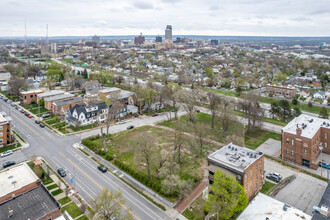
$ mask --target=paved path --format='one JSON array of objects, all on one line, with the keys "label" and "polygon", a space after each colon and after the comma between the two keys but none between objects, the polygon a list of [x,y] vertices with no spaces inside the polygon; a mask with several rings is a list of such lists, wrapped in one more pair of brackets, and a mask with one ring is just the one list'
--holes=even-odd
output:
[{"label": "paved path", "polygon": [[187,197],[182,201],[175,207],[176,210],[181,213],[203,192],[203,190],[208,186],[208,182],[204,181],[202,181],[199,185],[198,184],[190,194],[188,197]]}]

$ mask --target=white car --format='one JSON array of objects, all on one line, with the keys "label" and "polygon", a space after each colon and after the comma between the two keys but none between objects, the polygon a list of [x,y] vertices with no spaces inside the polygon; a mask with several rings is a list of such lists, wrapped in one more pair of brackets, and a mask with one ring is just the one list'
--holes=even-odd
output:
[{"label": "white car", "polygon": [[119,125],[124,124],[126,124],[126,121],[122,121],[118,122]]},{"label": "white car", "polygon": [[4,152],[1,154],[1,157],[5,157],[11,155],[13,153],[12,150],[8,150]]}]

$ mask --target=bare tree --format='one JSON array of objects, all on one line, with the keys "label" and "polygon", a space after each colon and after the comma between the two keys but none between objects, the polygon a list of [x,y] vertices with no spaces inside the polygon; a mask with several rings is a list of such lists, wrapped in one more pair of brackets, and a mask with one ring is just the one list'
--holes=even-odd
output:
[{"label": "bare tree", "polygon": [[219,119],[221,126],[223,130],[223,136],[226,137],[227,135],[227,133],[231,123],[235,120],[235,117],[232,111],[233,111],[232,108],[233,107],[230,99],[223,97],[225,98],[221,99],[221,103],[218,108],[218,112],[217,115]]},{"label": "bare tree", "polygon": [[196,106],[195,108],[196,103],[199,99],[199,92],[197,89],[193,89],[189,91],[185,90],[181,90],[180,93],[180,100],[182,103],[183,107],[187,113],[188,115],[189,120],[192,124],[195,120],[196,112]]},{"label": "bare tree", "polygon": [[212,124],[212,128],[214,128],[214,121],[217,113],[218,107],[220,104],[221,103],[221,99],[220,95],[216,94],[213,92],[208,92],[207,95],[212,118],[211,119]]},{"label": "bare tree", "polygon": [[[179,108],[179,94],[182,88],[178,84],[168,83],[167,85],[162,88],[162,93],[165,99],[165,101],[170,102],[175,114],[175,118],[177,119],[177,112]],[[170,120],[171,118],[171,112],[170,115]]]},{"label": "bare tree", "polygon": [[198,138],[200,145],[200,154],[202,155],[203,153],[203,149],[204,141],[208,134],[210,130],[208,125],[202,122],[197,122],[195,125],[195,134]]},{"label": "bare tree", "polygon": [[155,144],[156,139],[151,135],[147,133],[148,134],[141,135],[138,140],[136,146],[137,146],[135,154],[138,160],[145,162],[147,170],[148,175],[148,179],[151,180],[150,169],[150,164],[154,155],[156,149]]},{"label": "bare tree", "polygon": [[248,130],[249,132],[251,128],[255,128],[260,126],[262,122],[262,117],[263,119],[264,112],[260,105],[259,97],[251,95],[248,96],[242,99],[238,102],[238,109],[242,110],[244,113],[244,117],[247,119],[248,123]]},{"label": "bare tree", "polygon": [[183,128],[183,124],[179,121],[176,121],[175,126],[174,124],[173,141],[173,145],[174,147],[173,152],[174,150],[173,158],[175,158],[177,153],[178,162],[181,166],[182,163],[181,158],[181,156],[183,145],[185,141],[185,136]]}]

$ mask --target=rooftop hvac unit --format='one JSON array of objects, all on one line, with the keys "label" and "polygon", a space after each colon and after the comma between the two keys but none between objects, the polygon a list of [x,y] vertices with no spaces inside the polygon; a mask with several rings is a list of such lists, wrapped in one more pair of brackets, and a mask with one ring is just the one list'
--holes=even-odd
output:
[{"label": "rooftop hvac unit", "polygon": [[329,123],[327,123],[327,127],[329,127]]},{"label": "rooftop hvac unit", "polygon": [[254,158],[258,157],[256,156],[258,155],[254,154]]},{"label": "rooftop hvac unit", "polygon": [[231,146],[229,144],[228,148],[231,149]]},{"label": "rooftop hvac unit", "polygon": [[323,125],[326,125],[326,122],[324,120]]},{"label": "rooftop hvac unit", "polygon": [[324,215],[324,216],[328,217],[329,213],[329,207],[322,205],[320,209],[320,214]]},{"label": "rooftop hvac unit", "polygon": [[235,148],[235,151],[237,151],[237,148]]},{"label": "rooftop hvac unit", "polygon": [[287,207],[284,203],[283,207],[283,211],[287,211]]},{"label": "rooftop hvac unit", "polygon": [[313,121],[313,119],[310,119],[309,122],[312,123]]},{"label": "rooftop hvac unit", "polygon": [[248,157],[250,154],[250,152],[247,152]]}]

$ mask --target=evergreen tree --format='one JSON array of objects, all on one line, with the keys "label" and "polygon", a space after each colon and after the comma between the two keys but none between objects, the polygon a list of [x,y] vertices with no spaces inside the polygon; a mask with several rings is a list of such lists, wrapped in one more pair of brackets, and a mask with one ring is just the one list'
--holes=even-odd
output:
[{"label": "evergreen tree", "polygon": [[329,118],[327,110],[325,107],[322,107],[320,111],[319,116],[321,118],[328,119]]},{"label": "evergreen tree", "polygon": [[85,68],[82,74],[83,78],[86,79],[88,78],[88,74],[86,69]]}]

